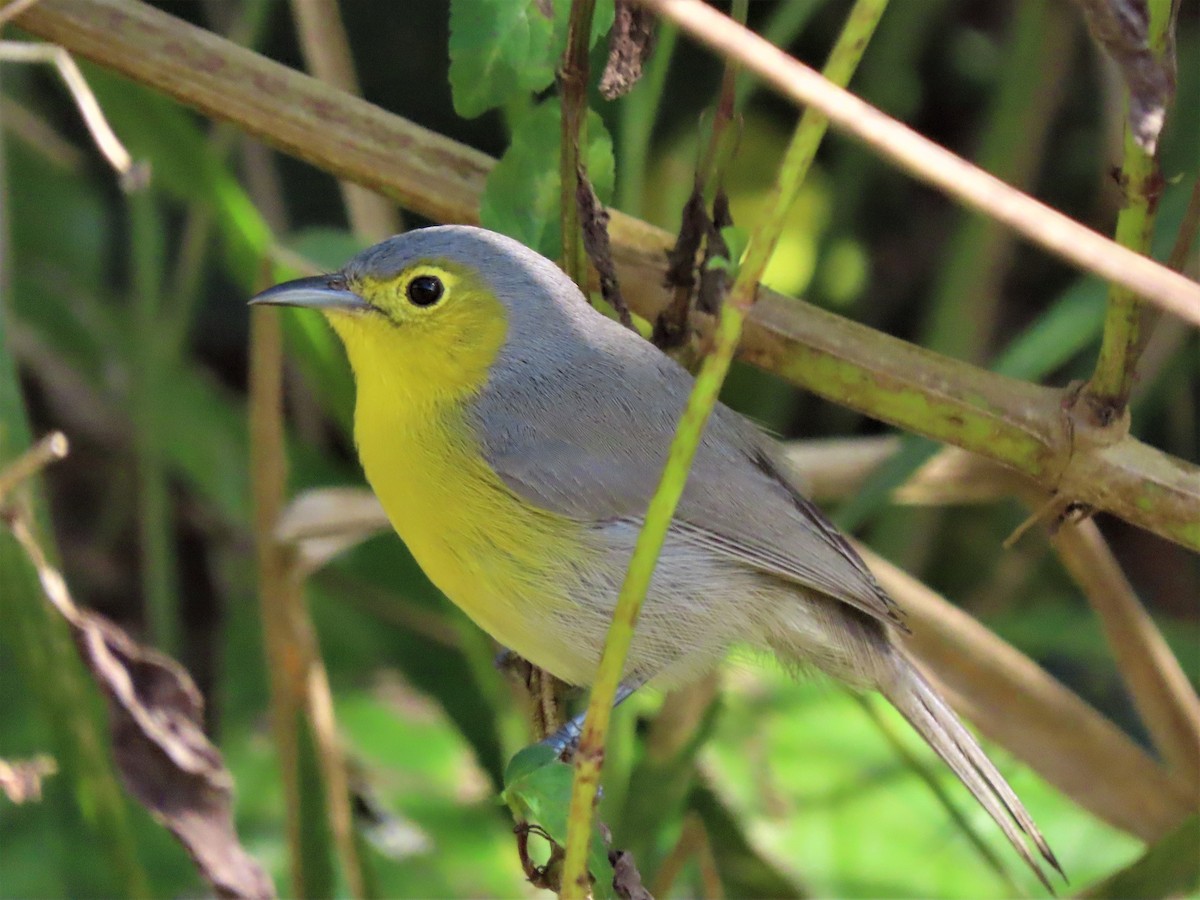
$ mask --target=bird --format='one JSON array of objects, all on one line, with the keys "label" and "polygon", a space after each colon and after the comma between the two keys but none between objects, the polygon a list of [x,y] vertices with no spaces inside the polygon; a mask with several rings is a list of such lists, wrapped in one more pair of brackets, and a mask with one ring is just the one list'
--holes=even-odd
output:
[{"label": "bird", "polygon": [[[554,263],[510,237],[477,227],[450,225],[411,230],[368,248],[332,274],[285,282],[256,295],[251,303],[318,309],[342,341],[356,384],[354,438],[363,471],[394,528],[431,581],[497,642],[572,686],[592,684],[620,586],[694,380],[686,370],[638,334],[600,313]],[[878,691],[896,708],[986,810],[1024,862],[1050,887],[1037,855],[1061,874],[1062,868],[1026,808],[965,726],[901,646],[904,615],[841,532],[801,491],[776,442],[748,420],[718,402],[707,424],[655,570],[630,647],[620,696],[646,685],[662,689],[690,682],[714,668],[734,644],[764,648],[796,671],[817,670],[859,691]]]}]

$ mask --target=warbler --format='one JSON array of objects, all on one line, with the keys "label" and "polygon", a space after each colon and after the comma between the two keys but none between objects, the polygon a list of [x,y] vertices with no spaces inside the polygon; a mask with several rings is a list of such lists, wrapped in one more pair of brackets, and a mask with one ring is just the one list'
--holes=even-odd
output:
[{"label": "warbler", "polygon": [[[434,584],[500,643],[571,685],[591,684],[620,587],[693,381],[689,373],[641,337],[595,310],[557,265],[508,237],[478,228],[442,225],[392,237],[354,257],[339,273],[281,283],[251,301],[319,309],[342,340],[356,381],[355,439],[363,469],[396,531]],[[709,420],[645,600],[624,672],[624,693],[648,682],[660,688],[686,682],[711,669],[734,643],[767,648],[792,667],[813,667],[857,689],[879,691],[895,706],[980,802],[1027,864],[1046,882],[1026,839],[1054,869],[1062,870],[1026,809],[962,723],[892,638],[904,626],[901,612],[845,538],[797,488],[774,441],[719,403]]]}]

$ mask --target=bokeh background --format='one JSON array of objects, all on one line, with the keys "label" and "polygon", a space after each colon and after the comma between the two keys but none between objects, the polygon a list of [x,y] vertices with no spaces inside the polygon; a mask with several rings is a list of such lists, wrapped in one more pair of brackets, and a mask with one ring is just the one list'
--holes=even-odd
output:
[{"label": "bokeh background", "polygon": [[[237,822],[246,847],[286,884],[283,798],[268,727],[269,696],[254,568],[247,406],[248,297],[261,283],[261,267],[242,250],[251,234],[333,268],[357,249],[335,179],[95,66],[82,67],[117,133],[151,169],[151,188],[134,204],[92,145],[67,94],[49,68],[0,64],[4,196],[4,337],[21,377],[2,392],[23,402],[33,434],[63,429],[73,451],[44,477],[49,532],[76,599],[181,659],[207,698],[207,724],[238,785]],[[685,777],[662,767],[673,737],[657,696],[635,697],[619,714],[602,815],[636,854],[648,883],[680,838],[705,834],[725,893],[782,896],[1003,896],[1038,891],[948,772],[932,769],[965,820],[1012,870],[1002,876],[887,737],[892,734],[928,765],[931,758],[897,719],[820,681],[795,681],[762,659],[730,663],[688,749]],[[526,739],[521,697],[490,664],[495,647],[428,584],[393,534],[356,547],[310,578],[306,592],[361,798],[363,845],[378,896],[532,896],[517,862],[509,812],[494,800],[506,760]],[[1103,320],[1105,287],[999,232],[835,134],[827,138],[767,277],[772,287],[937,351],[1056,386],[1091,374]],[[894,0],[852,85],[865,99],[1092,227],[1111,235],[1121,196],[1111,173],[1120,160],[1121,87],[1071,6],[1041,0]],[[857,532],[866,543],[986,623],[1143,743],[1147,740],[1094,614],[1037,528],[1008,551],[1000,544],[1029,513],[1017,500],[936,510],[878,504]],[[364,97],[378,105],[497,157],[508,144],[505,110],[466,120],[455,115],[448,78],[448,4],[347,1],[341,7]],[[617,208],[675,230],[722,70],[715,58],[682,39],[670,43],[662,104],[593,101],[615,139]],[[47,779],[43,800],[18,806],[0,798],[0,896],[95,896],[125,893],[117,834],[97,834],[83,793],[61,774]],[[290,490],[362,483],[348,428],[353,396],[343,362],[319,322],[287,314]],[[1103,515],[1101,529],[1194,685],[1200,675],[1200,574],[1194,554]],[[1133,400],[1133,433],[1179,458],[1200,458],[1200,341],[1176,328],[1148,355]],[[1079,889],[1135,860],[1145,845],[1089,815],[996,747],[995,759],[1027,804]],[[1159,259],[1170,249],[1200,164],[1200,14],[1184,2],[1178,23],[1179,87],[1161,149],[1166,186],[1155,243]],[[0,758],[54,753],[56,727],[27,635],[0,597]],[[785,439],[882,435],[885,427],[739,365],[724,399]],[[792,107],[747,83],[741,145],[726,179],[736,222],[752,224],[796,116]],[[199,0],[154,5],[292,66],[305,68],[289,5],[278,0]],[[752,2],[750,25],[783,36],[792,54],[819,66],[841,26],[848,2]],[[143,811],[129,806],[129,849],[154,896],[192,895],[202,888],[187,858]],[[673,895],[714,895],[704,853],[683,865]],[[346,890],[331,868],[324,882],[332,894]],[[404,212],[405,227],[428,224]]]}]

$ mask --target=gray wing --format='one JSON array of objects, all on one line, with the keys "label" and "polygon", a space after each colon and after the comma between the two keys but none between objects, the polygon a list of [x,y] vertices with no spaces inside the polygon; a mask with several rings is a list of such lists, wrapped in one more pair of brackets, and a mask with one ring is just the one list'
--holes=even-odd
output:
[{"label": "gray wing", "polygon": [[[659,482],[673,433],[692,385],[691,375],[650,345],[599,315],[587,320],[585,338],[543,342],[525,359],[510,351],[474,404],[475,423],[489,463],[510,489],[544,509],[588,523],[641,519]],[[728,408],[718,405],[709,422],[672,527],[687,540],[759,570],[834,597],[881,621],[904,628],[901,613],[842,535],[787,479],[771,440]]]}]

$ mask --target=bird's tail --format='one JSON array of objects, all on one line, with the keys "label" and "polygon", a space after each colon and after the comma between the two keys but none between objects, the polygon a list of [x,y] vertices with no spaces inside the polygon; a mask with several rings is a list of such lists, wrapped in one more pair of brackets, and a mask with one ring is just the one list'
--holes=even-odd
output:
[{"label": "bird's tail", "polygon": [[891,678],[880,679],[879,689],[958,777],[999,826],[1012,845],[1049,891],[1053,890],[1040,864],[1030,850],[1030,842],[1044,860],[1064,877],[1061,867],[1047,843],[1018,797],[947,703],[912,664],[896,649],[890,653]]}]

